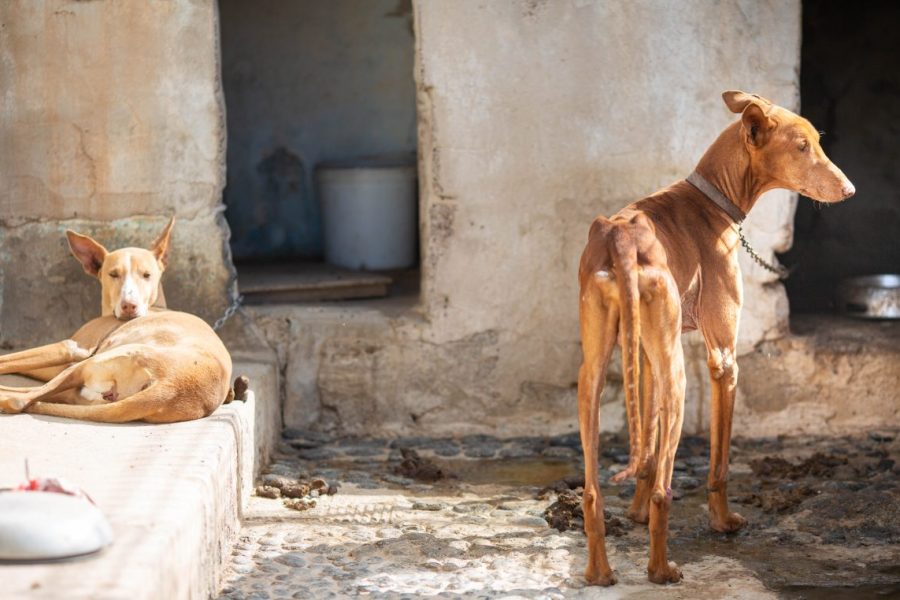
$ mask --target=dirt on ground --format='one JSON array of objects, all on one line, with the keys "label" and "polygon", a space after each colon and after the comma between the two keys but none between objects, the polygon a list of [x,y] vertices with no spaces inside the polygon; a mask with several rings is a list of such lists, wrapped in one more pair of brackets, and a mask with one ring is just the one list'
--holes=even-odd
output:
[{"label": "dirt on ground", "polygon": [[443,469],[430,460],[423,458],[413,449],[403,447],[400,451],[402,458],[401,462],[393,469],[394,473],[400,476],[426,482],[435,482],[446,478],[450,475]]},{"label": "dirt on ground", "polygon": [[781,457],[766,456],[760,459],[754,459],[749,462],[755,476],[765,479],[790,479],[795,480],[805,477],[828,478],[832,476],[837,468],[848,463],[847,457],[817,452],[810,457],[794,464]]},{"label": "dirt on ground", "polygon": [[[221,598],[240,599],[342,597],[356,595],[391,598],[412,596],[581,598],[594,597],[598,590],[584,587],[582,574],[587,556],[581,502],[583,471],[577,434],[552,438],[407,438],[396,440],[334,440],[320,434],[289,432],[282,454],[260,484],[319,479],[341,484],[339,495],[320,495],[317,505],[298,514],[263,496],[253,500]],[[613,436],[601,441],[601,490],[604,495],[608,553],[620,579],[614,593],[621,598],[805,598],[810,600],[881,598],[900,594],[900,444],[894,431],[886,431],[850,437],[736,440],[733,445],[729,488],[731,507],[748,518],[749,525],[734,535],[710,531],[706,512],[707,440],[685,436],[676,456],[668,557],[682,566],[684,582],[663,588],[646,582],[647,526],[632,523],[625,514],[634,491],[633,483],[614,486],[608,480],[627,460],[627,440]]]},{"label": "dirt on ground", "polygon": [[260,483],[255,490],[255,495],[262,498],[275,499],[282,498],[284,507],[296,510],[307,510],[316,507],[316,498],[325,495],[333,495],[337,493],[337,486],[329,483],[321,478],[311,478],[305,473],[296,477],[291,477],[270,473],[264,475]]}]

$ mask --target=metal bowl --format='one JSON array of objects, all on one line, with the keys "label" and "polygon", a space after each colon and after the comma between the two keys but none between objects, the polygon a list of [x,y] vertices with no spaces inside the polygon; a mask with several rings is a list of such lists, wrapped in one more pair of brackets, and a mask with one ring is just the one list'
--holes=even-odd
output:
[{"label": "metal bowl", "polygon": [[878,274],[844,279],[838,284],[837,295],[838,309],[849,316],[873,319],[900,319],[900,274]]}]

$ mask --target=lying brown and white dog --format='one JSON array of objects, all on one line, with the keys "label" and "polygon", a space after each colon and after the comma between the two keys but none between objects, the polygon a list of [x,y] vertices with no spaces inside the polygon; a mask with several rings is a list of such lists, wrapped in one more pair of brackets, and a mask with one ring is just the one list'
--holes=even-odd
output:
[{"label": "lying brown and white dog", "polygon": [[97,278],[101,286],[101,317],[89,321],[67,340],[0,357],[0,374],[17,373],[45,381],[44,385],[25,388],[0,386],[0,410],[7,413],[25,412],[105,422],[141,421],[163,423],[196,419],[209,415],[229,397],[232,366],[230,355],[215,332],[200,318],[186,313],[167,310],[160,280],[167,263],[174,217],[150,249],[125,248],[110,252],[90,237],[67,230],[70,249],[87,273]]}]

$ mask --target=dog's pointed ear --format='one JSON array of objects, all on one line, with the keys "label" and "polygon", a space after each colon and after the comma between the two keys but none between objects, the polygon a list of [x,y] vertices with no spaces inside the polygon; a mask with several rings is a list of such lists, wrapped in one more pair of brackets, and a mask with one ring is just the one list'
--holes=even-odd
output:
[{"label": "dog's pointed ear", "polygon": [[71,230],[66,230],[66,234],[71,252],[82,265],[86,273],[99,278],[99,272],[108,253],[105,247],[100,244],[90,237],[85,235],[79,234]]},{"label": "dog's pointed ear", "polygon": [[152,245],[150,249],[160,264],[164,268],[167,266],[170,243],[170,236],[175,222],[175,218],[173,215],[170,220],[160,235]]},{"label": "dog's pointed ear", "polygon": [[768,113],[773,106],[770,101],[755,94],[750,94],[740,91],[727,91],[722,94],[724,102],[732,112],[741,114],[743,132],[749,144],[758,147],[762,146],[768,138],[768,134],[775,124],[773,120],[768,117]]},{"label": "dog's pointed ear", "polygon": [[741,119],[743,132],[748,143],[756,147],[762,147],[768,139],[770,131],[774,128],[775,124],[773,120],[768,117],[762,107],[757,103],[751,103],[746,106],[742,113]]},{"label": "dog's pointed ear", "polygon": [[745,92],[737,90],[730,90],[722,93],[722,97],[726,105],[733,113],[740,114],[753,100],[753,96]]},{"label": "dog's pointed ear", "polygon": [[734,113],[738,114],[743,113],[747,106],[754,103],[760,105],[764,112],[768,112],[773,103],[767,99],[755,94],[750,94],[742,91],[734,90],[722,92],[722,97],[727,107]]}]

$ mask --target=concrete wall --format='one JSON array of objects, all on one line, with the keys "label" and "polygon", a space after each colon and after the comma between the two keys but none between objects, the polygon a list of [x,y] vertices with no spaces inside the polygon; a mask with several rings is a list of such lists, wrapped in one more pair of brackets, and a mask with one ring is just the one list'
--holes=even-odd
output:
[{"label": "concrete wall", "polygon": [[801,85],[803,92],[803,113],[827,134],[822,138],[823,148],[857,186],[857,194],[848,202],[824,209],[809,202],[800,203],[796,220],[797,232],[795,244],[784,261],[797,267],[788,285],[792,309],[796,311],[828,311],[834,306],[834,294],[839,280],[844,277],[867,274],[897,272],[900,259],[900,168],[900,74],[900,37],[893,32],[900,19],[900,3],[881,0],[852,6],[839,3],[811,2],[804,6],[804,31]]},{"label": "concrete wall", "polygon": [[67,227],[93,235],[109,248],[150,244],[171,214],[177,215],[172,260],[164,280],[169,306],[189,310],[207,318],[217,318],[225,304],[231,272],[227,255],[227,227],[221,217],[224,157],[224,124],[218,62],[217,8],[213,0],[158,2],[79,2],[18,0],[0,3],[0,188],[0,345],[17,347],[64,338],[89,318],[99,315],[99,288],[69,254],[62,231]]},{"label": "concrete wall", "polygon": [[[451,432],[486,430],[502,433],[569,430],[575,426],[575,385],[580,356],[577,323],[577,263],[591,221],[688,174],[706,147],[733,117],[722,104],[720,92],[734,87],[760,93],[786,106],[797,107],[800,30],[800,1],[646,2],[559,1],[486,2],[450,0],[415,3],[423,267],[421,303],[416,310],[398,312],[375,305],[261,309],[255,312],[286,367],[285,420],[291,426],[326,426],[353,432],[426,430]],[[742,257],[747,287],[741,349],[745,353],[761,340],[780,337],[786,329],[787,303],[783,288]],[[789,245],[795,200],[789,193],[773,193],[758,204],[745,229],[764,256]],[[705,357],[693,337],[688,347],[690,383],[686,429],[696,431],[706,426],[707,391]],[[617,430],[622,424],[615,371],[604,415],[604,427]]]},{"label": "concrete wall", "polygon": [[416,144],[416,122],[412,12],[410,0],[255,1],[221,0],[223,82],[228,111],[228,183],[224,195],[233,232],[233,249],[236,257],[287,255],[313,256],[322,254],[320,213],[311,176],[316,165],[323,160],[351,159],[374,154],[405,154],[413,162]]}]

